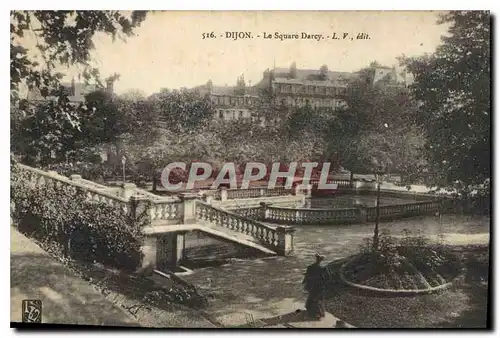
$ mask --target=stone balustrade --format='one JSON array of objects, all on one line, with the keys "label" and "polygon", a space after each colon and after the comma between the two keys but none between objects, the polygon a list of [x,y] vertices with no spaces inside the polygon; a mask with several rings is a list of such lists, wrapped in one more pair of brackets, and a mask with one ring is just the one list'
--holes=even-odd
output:
[{"label": "stone balustrade", "polygon": [[200,201],[196,201],[196,218],[230,230],[248,235],[256,239],[263,245],[275,250],[280,254],[287,255],[293,251],[293,235],[294,229],[291,227],[280,227],[276,228],[265,224],[253,219],[225,210],[220,209]]},{"label": "stone balustrade", "polygon": [[150,215],[150,219],[153,221],[165,220],[174,221],[178,221],[182,224],[183,216],[183,211],[182,209],[183,205],[181,201],[174,202],[170,201],[154,200],[151,204],[149,211]]},{"label": "stone balustrade", "polygon": [[[300,208],[271,206],[263,203],[261,207],[232,210],[236,214],[246,217],[265,222],[280,224],[304,225],[333,224],[342,224],[372,222],[376,220],[376,207],[364,207],[336,209]],[[380,206],[380,220],[415,216],[433,213],[443,210],[442,200],[427,200],[429,201],[401,204]]]},{"label": "stone balustrade", "polygon": [[224,201],[228,200],[252,198],[271,197],[288,195],[292,195],[293,193],[292,189],[288,189],[283,186],[277,186],[272,189],[265,187],[253,187],[246,189],[230,189],[222,188],[219,190],[212,192],[211,195],[216,200]]},{"label": "stone balustrade", "polygon": [[32,184],[38,186],[46,184],[56,186],[66,186],[82,192],[89,201],[104,203],[108,205],[121,208],[125,212],[129,212],[133,204],[132,201],[140,207],[137,211],[142,210],[141,205],[148,205],[148,211],[151,221],[164,220],[168,220],[182,222],[183,217],[182,202],[180,199],[158,196],[151,194],[144,194],[142,190],[136,188],[135,184],[129,183],[122,184],[122,188],[117,188],[107,187],[81,178],[81,175],[71,175],[69,178],[52,171],[48,172],[21,164],[17,164],[19,168],[23,170],[27,176],[28,181]]},{"label": "stone balustrade", "polygon": [[[80,183],[86,186],[94,188],[100,190],[109,190],[109,187],[100,184],[83,178],[82,179],[81,175],[73,174],[75,175],[70,175],[70,179],[73,181]],[[52,171],[48,171],[48,173],[53,174],[57,174],[56,172]]]},{"label": "stone balustrade", "polygon": [[261,214],[261,207],[254,207],[250,208],[246,208],[234,209],[230,211],[238,215],[257,220],[260,220]]},{"label": "stone balustrade", "polygon": [[28,182],[33,186],[41,186],[45,185],[57,187],[67,186],[74,190],[75,193],[79,191],[84,194],[89,201],[104,203],[111,206],[120,207],[123,211],[128,212],[130,209],[129,200],[113,193],[105,190],[100,187],[94,186],[81,181],[81,177],[78,175],[72,175],[70,179],[55,172],[48,172],[17,163],[18,168],[22,170],[26,175]]},{"label": "stone balustrade", "polygon": [[265,221],[280,224],[323,224],[346,223],[350,223],[360,221],[361,214],[358,209],[312,209],[300,208],[278,207],[271,207],[267,207],[267,211]]},{"label": "stone balustrade", "polygon": [[[351,187],[351,182],[348,180],[328,179],[326,181],[327,184],[337,184],[337,186],[338,188]],[[317,188],[319,185],[319,180],[315,180],[317,179],[313,180],[310,180],[309,185],[310,183],[313,187],[313,189],[317,189]]]},{"label": "stone balustrade", "polygon": [[[423,215],[431,213],[435,213],[442,210],[442,200],[433,200],[429,201],[419,202],[402,204],[390,205],[386,205],[380,206],[379,215],[379,219],[387,219]],[[367,208],[367,221],[375,221],[376,217],[376,207]]]}]

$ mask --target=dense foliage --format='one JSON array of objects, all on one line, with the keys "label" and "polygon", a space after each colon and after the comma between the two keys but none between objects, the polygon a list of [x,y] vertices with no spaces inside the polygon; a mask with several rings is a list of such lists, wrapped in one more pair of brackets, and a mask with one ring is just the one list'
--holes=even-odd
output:
[{"label": "dense foliage", "polygon": [[13,207],[12,218],[20,231],[40,240],[48,242],[60,247],[64,255],[79,260],[102,263],[106,265],[129,270],[134,270],[141,264],[142,256],[141,246],[143,237],[142,228],[150,221],[145,212],[137,215],[124,211],[119,207],[87,200],[85,192],[66,184],[59,185],[49,182],[42,185],[32,185],[26,172],[13,165],[11,175],[11,203]]},{"label": "dense foliage", "polygon": [[390,236],[388,232],[382,232],[379,241],[379,247],[374,251],[371,239],[367,239],[361,250],[360,254],[354,257],[347,265],[343,274],[349,281],[359,284],[384,289],[400,290],[419,289],[427,289],[442,285],[451,281],[459,274],[462,267],[459,259],[455,256],[444,246],[432,246],[427,238],[419,234],[413,236],[410,231],[405,230],[401,239]]},{"label": "dense foliage", "polygon": [[139,25],[146,17],[146,12],[142,11],[125,12],[115,11],[60,11],[39,10],[34,11],[11,11],[10,36],[10,47],[11,59],[10,63],[11,83],[11,99],[18,100],[20,85],[24,84],[30,88],[38,88],[44,97],[54,93],[59,88],[58,84],[63,74],[56,70],[78,64],[84,68],[83,76],[87,79],[94,78],[98,75],[98,70],[90,66],[90,53],[94,46],[92,39],[96,33],[106,33],[114,38],[119,37],[123,38],[133,34],[133,29]]},{"label": "dense foliage", "polygon": [[402,61],[415,78],[412,89],[419,103],[417,121],[425,131],[427,139],[426,148],[434,182],[443,186],[448,186],[458,181],[463,184],[462,190],[466,191],[468,186],[481,184],[491,176],[491,97],[490,41],[491,19],[488,11],[453,11],[441,17],[441,23],[449,25],[449,34],[442,37],[442,43],[434,54],[421,57],[408,58]]}]

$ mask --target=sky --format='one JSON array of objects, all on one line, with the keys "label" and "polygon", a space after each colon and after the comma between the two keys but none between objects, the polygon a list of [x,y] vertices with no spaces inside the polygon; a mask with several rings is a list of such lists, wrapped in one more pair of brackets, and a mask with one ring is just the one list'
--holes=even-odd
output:
[{"label": "sky", "polygon": [[[115,91],[120,94],[132,90],[139,90],[149,95],[164,88],[192,87],[203,84],[210,80],[216,85],[234,85],[238,76],[243,75],[248,85],[261,81],[263,70],[274,67],[289,67],[294,60],[299,68],[318,69],[325,63],[331,71],[357,71],[375,60],[382,64],[390,66],[398,64],[396,58],[401,55],[414,56],[433,52],[440,43],[440,36],[446,33],[448,27],[436,24],[439,12],[423,11],[394,12],[390,11],[327,12],[299,11],[169,11],[151,13],[136,31],[136,36],[127,38],[126,42],[119,40],[112,42],[111,37],[99,34],[94,39],[96,50],[92,53],[95,64],[104,77],[117,72],[121,77],[115,84]],[[279,40],[262,38],[264,33],[275,36],[276,31],[280,34],[298,34],[301,38],[303,32],[312,35],[323,34],[323,40],[310,39]],[[219,37],[233,31],[251,32],[253,39],[234,40]],[[202,34],[215,32],[216,39],[202,39]],[[356,40],[357,33],[367,33],[370,39]],[[340,40],[330,39],[335,31]],[[75,75],[69,71],[67,79]],[[342,40],[344,33],[348,33],[347,38]]]}]

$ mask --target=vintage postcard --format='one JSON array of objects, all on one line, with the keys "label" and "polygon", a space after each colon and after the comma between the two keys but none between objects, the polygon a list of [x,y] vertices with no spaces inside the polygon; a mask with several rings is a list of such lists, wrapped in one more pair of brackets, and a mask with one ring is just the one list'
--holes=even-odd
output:
[{"label": "vintage postcard", "polygon": [[486,11],[14,11],[10,13],[11,302],[11,327],[90,326],[223,329],[228,328],[335,329],[386,328],[491,328],[489,308],[491,140],[491,16]]}]

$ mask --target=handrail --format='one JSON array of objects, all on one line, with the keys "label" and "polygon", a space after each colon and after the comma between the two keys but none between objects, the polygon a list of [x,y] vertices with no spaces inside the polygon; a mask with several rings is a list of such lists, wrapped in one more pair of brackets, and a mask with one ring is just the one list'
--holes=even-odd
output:
[{"label": "handrail", "polygon": [[247,220],[259,223],[259,225],[266,228],[270,230],[275,230],[275,227],[270,226],[266,224],[255,220],[249,219],[246,217],[237,214],[231,211],[219,208],[201,201],[197,200],[196,203],[197,205],[200,204],[204,206],[215,210],[224,214],[226,214],[242,220]]},{"label": "handrail", "polygon": [[129,200],[120,196],[115,195],[108,191],[102,190],[91,185],[87,185],[84,183],[79,183],[59,174],[55,175],[49,173],[42,170],[18,163],[17,166],[22,169],[28,171],[35,173],[45,178],[62,182],[75,187],[90,191],[97,194],[102,195],[109,198],[117,200],[128,204]]},{"label": "handrail", "polygon": [[135,188],[137,196],[144,196],[152,200],[152,202],[156,203],[169,202],[177,202],[181,200],[177,197],[171,196],[162,196],[154,194],[144,189],[140,188]]},{"label": "handrail", "polygon": [[265,224],[256,220],[252,219],[224,210],[218,208],[198,200],[196,203],[196,218],[199,219],[208,221],[212,224],[253,237],[264,245],[271,247],[273,249],[278,249],[280,244],[279,240],[278,229],[274,227]]}]

